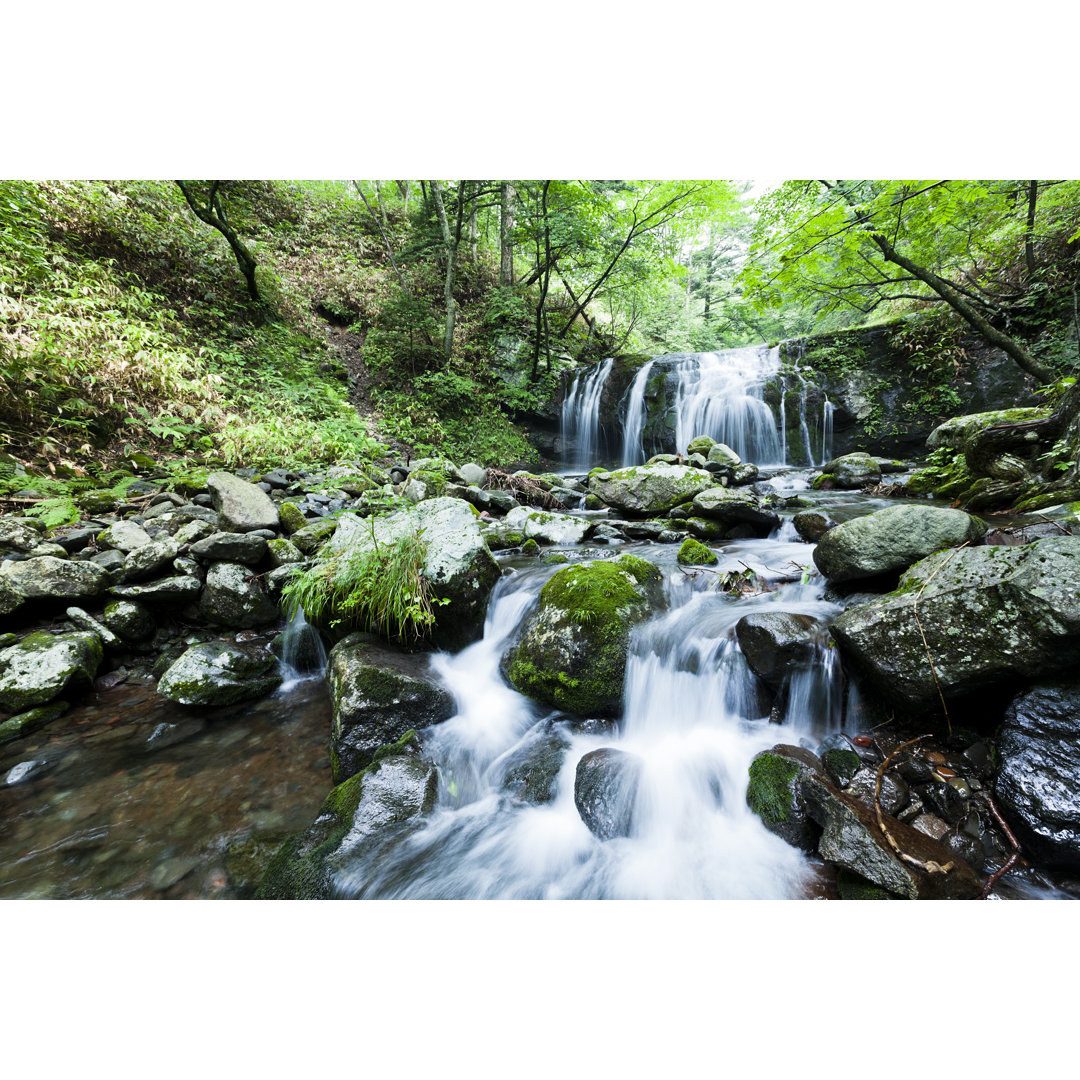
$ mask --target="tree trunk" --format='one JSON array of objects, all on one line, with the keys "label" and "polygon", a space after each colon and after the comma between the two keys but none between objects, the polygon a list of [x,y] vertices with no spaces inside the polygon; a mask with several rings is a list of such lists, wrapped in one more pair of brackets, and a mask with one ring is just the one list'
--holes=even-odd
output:
[{"label": "tree trunk", "polygon": [[510,182],[504,181],[501,186],[500,241],[500,268],[499,285],[505,287],[513,286],[514,281],[513,250],[514,206],[515,188]]},{"label": "tree trunk", "polygon": [[470,181],[470,188],[471,201],[468,222],[467,234],[473,263],[475,264],[478,254],[477,248],[478,240],[478,207],[481,183],[480,181]]},{"label": "tree trunk", "polygon": [[218,231],[224,236],[233,252],[246,282],[249,295],[253,301],[260,302],[261,298],[255,278],[256,260],[228,223],[217,195],[220,180],[212,182],[205,207],[201,206],[194,197],[194,191],[187,186],[191,181],[175,181],[182,192],[189,206],[198,218]]},{"label": "tree trunk", "polygon": [[444,358],[447,362],[451,358],[455,318],[455,302],[453,296],[453,288],[456,265],[456,253],[460,242],[464,204],[464,181],[458,183],[456,230],[452,236],[438,180],[431,180],[430,185],[431,195],[446,248],[446,272],[444,290],[446,313],[444,340]]},{"label": "tree trunk", "polygon": [[[538,368],[541,343],[544,327],[544,311],[549,284],[551,256],[550,247],[550,231],[547,221],[547,195],[550,181],[546,180],[543,185],[541,200],[542,219],[544,223],[543,235],[544,239],[544,264],[546,268],[542,276],[540,296],[535,311],[535,341],[531,378],[534,382],[538,377]],[[539,240],[537,241],[537,258],[540,262]],[[549,355],[549,370],[550,368],[550,352]],[[548,348],[550,343],[545,342]]]},{"label": "tree trunk", "polygon": [[1036,180],[1030,180],[1028,188],[1028,205],[1025,238],[1025,257],[1029,282],[1034,277],[1036,270],[1034,250],[1034,235],[1038,186]]}]

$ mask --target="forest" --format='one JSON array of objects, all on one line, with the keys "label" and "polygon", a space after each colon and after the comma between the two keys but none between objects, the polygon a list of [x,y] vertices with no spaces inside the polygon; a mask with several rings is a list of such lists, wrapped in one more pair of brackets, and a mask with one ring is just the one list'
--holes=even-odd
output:
[{"label": "forest", "polygon": [[0,898],[331,899],[1067,899],[1080,895],[1080,448],[1080,180],[523,180],[0,180],[0,821]]}]

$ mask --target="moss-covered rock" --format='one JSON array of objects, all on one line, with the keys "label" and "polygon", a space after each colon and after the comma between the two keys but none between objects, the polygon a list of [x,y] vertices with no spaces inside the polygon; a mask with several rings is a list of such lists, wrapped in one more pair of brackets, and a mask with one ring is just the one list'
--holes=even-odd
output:
[{"label": "moss-covered rock", "polygon": [[841,900],[857,901],[866,900],[896,900],[902,898],[850,871],[840,868],[837,872],[837,890]]},{"label": "moss-covered rock", "polygon": [[542,553],[538,542],[534,539],[530,538],[522,543],[521,550],[522,555],[537,557]]},{"label": "moss-covered rock", "polygon": [[932,450],[944,447],[963,451],[968,440],[974,435],[990,427],[999,425],[1024,422],[1049,416],[1051,411],[1045,408],[1031,407],[1003,409],[954,417],[937,426],[926,439],[927,449]]},{"label": "moss-covered rock", "polygon": [[62,695],[69,696],[85,690],[91,686],[103,657],[103,648],[100,638],[95,634],[83,631],[54,635],[41,630],[30,634],[17,644],[0,651],[0,707],[16,714],[47,703]]},{"label": "moss-covered rock", "polygon": [[662,603],[661,575],[653,564],[626,554],[618,560],[576,565],[556,572],[541,591],[538,607],[528,619],[519,642],[503,658],[508,678],[519,691],[539,701],[581,715],[608,716],[620,713],[630,630]]},{"label": "moss-covered rock", "polygon": [[678,505],[690,502],[699,493],[707,490],[716,483],[712,475],[702,470],[680,465],[658,464],[651,466],[639,466],[606,472],[590,474],[588,482],[589,492],[607,504],[632,515],[651,516],[662,514]]},{"label": "moss-covered rock", "polygon": [[69,706],[65,701],[53,701],[46,705],[38,706],[18,714],[0,724],[0,745],[32,733],[64,714]]},{"label": "moss-covered rock", "polygon": [[868,485],[874,485],[881,482],[881,468],[876,459],[869,454],[859,452],[840,456],[824,466],[820,475],[815,478],[812,486],[816,489],[858,490]]},{"label": "moss-covered rock", "polygon": [[304,528],[308,523],[303,513],[294,502],[284,501],[278,505],[281,528],[288,534],[292,535]]},{"label": "moss-covered rock", "polygon": [[249,628],[266,625],[280,618],[280,610],[276,602],[268,596],[261,582],[248,567],[236,563],[218,562],[210,566],[200,600],[200,612],[210,623],[235,628]]},{"label": "moss-covered rock", "polygon": [[676,556],[677,562],[683,565],[713,565],[718,563],[718,557],[715,551],[692,537],[688,537],[681,545]]},{"label": "moss-covered rock", "polygon": [[190,646],[161,676],[157,691],[169,700],[186,705],[220,706],[258,697],[276,688],[282,682],[277,658],[261,647],[217,641],[212,641]]},{"label": "moss-covered rock", "polygon": [[722,523],[726,526],[749,525],[757,535],[766,535],[780,524],[779,516],[764,505],[761,498],[749,489],[734,489],[723,486],[711,486],[695,495],[692,501],[692,515]]},{"label": "moss-covered rock", "polygon": [[56,602],[78,600],[93,600],[104,593],[110,582],[109,573],[92,563],[46,556],[15,562],[8,561],[0,564],[0,577],[4,577],[9,593],[26,601]]},{"label": "moss-covered rock", "polygon": [[799,784],[800,779],[804,774],[821,774],[821,763],[817,757],[803,748],[779,743],[768,751],[764,751],[755,756],[749,768],[749,781],[746,797],[750,809],[759,817],[766,828],[793,846],[812,851],[820,831],[808,812]]}]

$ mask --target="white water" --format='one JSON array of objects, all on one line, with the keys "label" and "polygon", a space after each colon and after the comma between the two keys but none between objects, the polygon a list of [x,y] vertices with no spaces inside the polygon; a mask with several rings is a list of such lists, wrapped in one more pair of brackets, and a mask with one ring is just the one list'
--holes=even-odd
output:
[{"label": "white water", "polygon": [[639,369],[630,387],[625,399],[622,459],[622,467],[628,467],[644,463],[648,456],[642,444],[642,436],[645,420],[644,396],[655,360],[650,360]]},{"label": "white water", "polygon": [[292,614],[283,632],[280,658],[283,680],[278,692],[283,693],[289,691],[300,682],[310,679],[322,677],[326,667],[327,655],[320,633],[307,622],[302,608],[298,605]]},{"label": "white water", "polygon": [[572,461],[567,454],[566,468],[586,471],[596,464],[600,439],[599,409],[601,396],[613,365],[613,359],[608,358],[585,373],[576,375],[564,400],[561,413],[561,430],[564,446],[572,447]]},{"label": "white water", "polygon": [[[341,863],[334,880],[340,896],[416,898],[787,898],[806,893],[810,866],[800,853],[767,831],[745,805],[748,764],[756,753],[777,743],[817,738],[832,726],[831,706],[819,716],[822,695],[812,676],[782,726],[768,722],[756,683],[740,653],[732,630],[740,617],[761,607],[823,615],[838,610],[820,599],[821,584],[792,584],[739,602],[713,590],[716,575],[689,577],[666,565],[669,610],[635,632],[626,677],[626,707],[622,722],[580,730],[514,692],[499,675],[499,659],[553,568],[526,570],[502,579],[493,596],[483,639],[460,653],[436,656],[433,666],[457,700],[457,715],[427,732],[423,752],[440,766],[440,805],[427,821]],[[639,755],[642,761],[629,836],[601,841],[588,830],[574,803],[575,770],[583,754],[605,746]],[[538,806],[522,804],[502,790],[506,772],[522,751],[555,729],[568,745],[551,802]],[[808,545],[782,540],[760,540],[730,545],[721,552],[720,570],[751,566],[772,579],[793,575],[808,559]],[[643,556],[666,550],[644,548]]]}]

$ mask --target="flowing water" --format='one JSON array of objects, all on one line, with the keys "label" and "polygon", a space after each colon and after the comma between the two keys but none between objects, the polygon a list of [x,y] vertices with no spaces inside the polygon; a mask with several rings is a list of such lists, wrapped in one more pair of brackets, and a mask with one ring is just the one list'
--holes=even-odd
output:
[{"label": "flowing water", "polygon": [[608,358],[585,372],[576,375],[564,400],[561,415],[561,428],[564,444],[572,448],[571,459],[567,463],[567,468],[586,471],[600,460],[601,438],[602,432],[599,415],[601,396],[613,365],[613,359]]}]

